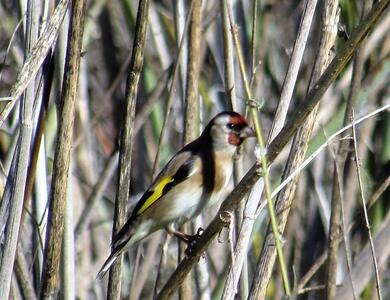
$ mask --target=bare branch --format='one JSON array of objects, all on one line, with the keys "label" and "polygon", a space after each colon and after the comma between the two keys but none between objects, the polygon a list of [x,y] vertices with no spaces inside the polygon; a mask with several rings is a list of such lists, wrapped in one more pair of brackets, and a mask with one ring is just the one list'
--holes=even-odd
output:
[{"label": "bare branch", "polygon": [[[125,222],[127,215],[127,202],[129,197],[130,185],[130,172],[132,156],[134,127],[135,111],[139,80],[143,66],[149,10],[150,4],[150,0],[140,0],[138,6],[137,18],[131,62],[127,79],[124,113],[123,118],[123,127],[120,139],[119,164],[119,176],[117,188],[114,217],[113,236],[117,233]],[[122,255],[111,268],[109,276],[108,291],[107,295],[111,299],[120,299],[121,283]]]},{"label": "bare branch", "polygon": [[[291,118],[269,146],[267,155],[269,163],[273,161],[284,147],[296,131],[298,127],[302,125],[306,118],[318,103],[329,86],[337,77],[351,58],[354,52],[385,10],[389,4],[390,0],[383,0],[375,5],[364,21],[355,29],[350,38],[331,63],[320,78],[307,95],[301,105],[296,108],[294,113]],[[224,225],[218,215],[211,223],[199,239],[197,244],[194,248],[194,256],[183,259],[183,260],[170,278],[157,297],[157,299],[168,299],[179,286],[186,275],[197,261],[200,256],[207,248],[211,241]],[[248,192],[254,184],[260,177],[261,173],[257,171],[259,167],[255,164],[246,174],[233,191],[224,202],[219,212],[236,208],[237,204]]]},{"label": "bare branch", "polygon": [[79,73],[82,43],[84,27],[84,16],[86,5],[86,1],[80,0],[73,3],[71,11],[71,23],[69,27],[68,35],[69,43],[67,49],[65,70],[60,108],[60,112],[57,143],[53,165],[53,175],[51,187],[48,223],[44,253],[44,261],[42,275],[42,284],[40,294],[41,299],[48,299],[54,296],[58,292],[60,277],[59,269],[60,265],[62,239],[64,224],[64,215],[67,198],[67,192],[69,173],[70,157],[72,146],[73,130],[75,107],[78,91]]}]

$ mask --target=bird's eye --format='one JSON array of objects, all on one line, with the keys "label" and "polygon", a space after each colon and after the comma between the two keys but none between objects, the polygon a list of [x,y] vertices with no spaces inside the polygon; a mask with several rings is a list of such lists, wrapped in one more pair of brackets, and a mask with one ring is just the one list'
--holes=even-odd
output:
[{"label": "bird's eye", "polygon": [[233,131],[238,131],[240,130],[240,126],[237,124],[232,123],[228,123],[227,126],[227,128]]}]

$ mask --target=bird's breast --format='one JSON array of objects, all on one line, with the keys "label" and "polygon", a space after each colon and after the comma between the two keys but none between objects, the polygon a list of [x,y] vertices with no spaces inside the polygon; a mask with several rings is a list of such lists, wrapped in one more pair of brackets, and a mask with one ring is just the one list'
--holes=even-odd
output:
[{"label": "bird's breast", "polygon": [[229,182],[230,178],[231,178],[233,166],[232,157],[229,155],[218,155],[217,157],[216,155],[215,166],[215,176],[214,187],[214,191],[218,192],[225,188]]}]

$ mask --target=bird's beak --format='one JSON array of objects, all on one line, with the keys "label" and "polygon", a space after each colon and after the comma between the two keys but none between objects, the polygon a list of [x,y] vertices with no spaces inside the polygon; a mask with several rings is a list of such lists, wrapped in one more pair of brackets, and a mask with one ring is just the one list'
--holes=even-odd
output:
[{"label": "bird's beak", "polygon": [[247,126],[241,130],[240,135],[241,138],[254,137],[256,136],[255,131],[249,126]]}]

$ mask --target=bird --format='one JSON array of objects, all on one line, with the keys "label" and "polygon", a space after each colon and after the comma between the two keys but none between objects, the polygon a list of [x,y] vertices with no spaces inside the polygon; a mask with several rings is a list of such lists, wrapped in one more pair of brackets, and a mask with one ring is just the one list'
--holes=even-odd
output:
[{"label": "bird", "polygon": [[233,160],[237,149],[247,137],[255,137],[255,132],[242,115],[233,111],[225,111],[216,115],[208,124],[198,138],[186,145],[174,155],[157,176],[135,206],[127,221],[113,238],[111,246],[111,253],[105,261],[97,275],[97,279],[102,279],[115,261],[125,250],[157,230],[165,228],[168,232],[190,245],[200,234],[200,230],[194,235],[188,235],[175,229],[173,223],[182,224],[200,214],[204,209],[217,203],[223,194],[230,180],[233,170]]}]

